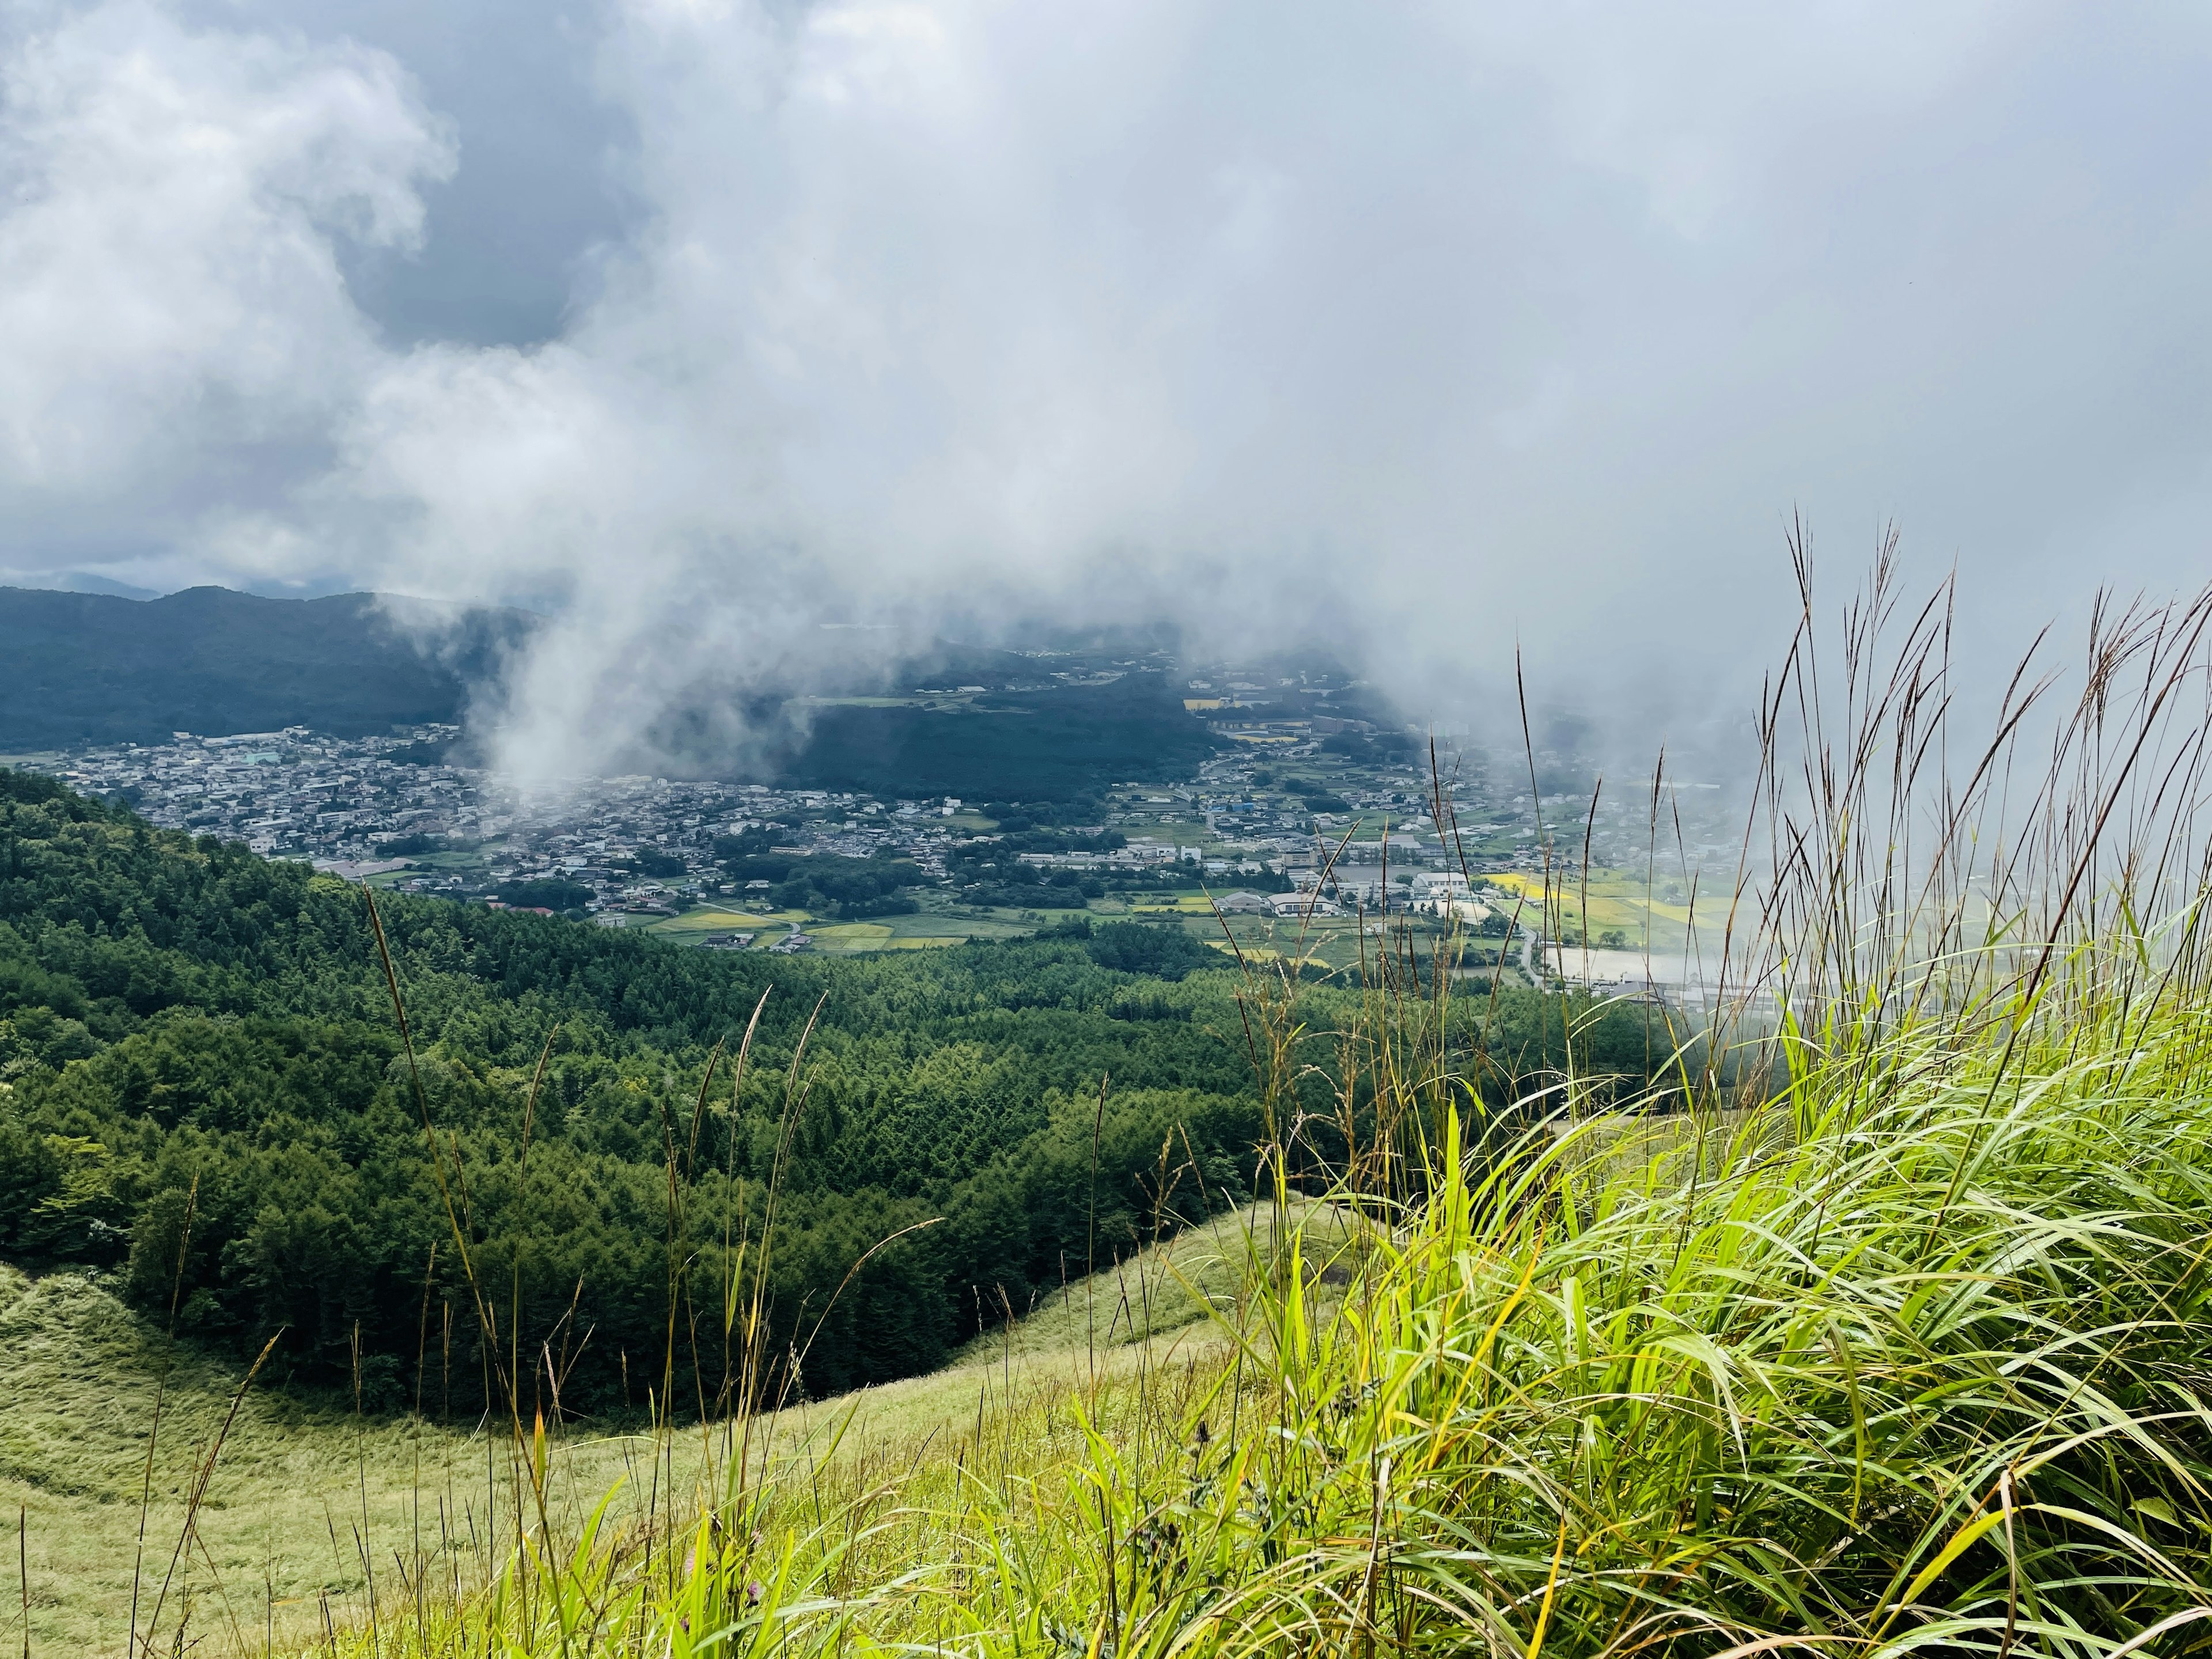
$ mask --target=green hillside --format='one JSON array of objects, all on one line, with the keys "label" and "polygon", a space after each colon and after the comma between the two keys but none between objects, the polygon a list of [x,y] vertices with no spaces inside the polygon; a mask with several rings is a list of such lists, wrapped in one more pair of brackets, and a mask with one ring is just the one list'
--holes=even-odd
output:
[{"label": "green hillside", "polygon": [[[513,1516],[507,1436],[455,1405],[434,1370],[419,1414],[356,1416],[346,1389],[305,1395],[241,1386],[246,1368],[200,1345],[168,1341],[162,1318],[130,1310],[94,1276],[64,1272],[37,1279],[0,1264],[0,1506],[29,1516],[27,1545],[34,1652],[121,1653],[137,1578],[139,1627],[158,1626],[256,1652],[265,1631],[289,1646],[320,1632],[325,1598],[344,1626],[368,1618],[373,1566],[381,1595],[403,1603],[417,1563],[440,1579],[475,1585],[495,1563]],[[1267,1211],[1228,1215],[1065,1290],[1050,1305],[930,1375],[849,1397],[788,1408],[762,1427],[759,1455],[780,1467],[830,1454],[848,1463],[966,1432],[981,1402],[996,1415],[1013,1390],[1024,1399],[1103,1375],[1110,1383],[1170,1358],[1218,1353],[1200,1298],[1231,1307],[1273,1233]],[[548,1493],[560,1525],[575,1527],[609,1489],[655,1462],[687,1491],[700,1477],[700,1441],[580,1420],[555,1426]],[[196,1511],[190,1496],[220,1435],[220,1450]],[[629,1489],[619,1513],[638,1520],[646,1498]]]},{"label": "green hillside", "polygon": [[378,596],[361,592],[308,600],[265,599],[216,587],[199,587],[145,601],[102,595],[0,587],[0,659],[9,666],[0,680],[0,751],[166,740],[175,729],[210,734],[276,730],[299,724],[344,737],[383,732],[394,725],[458,720],[471,684],[489,674],[501,649],[526,634],[532,620],[519,611],[440,612],[450,635],[433,652],[393,625]]},{"label": "green hillside", "polygon": [[[499,1287],[509,1355],[550,1344],[566,1405],[597,1413],[633,1409],[668,1362],[672,1258],[708,1307],[758,1274],[771,1188],[776,1204],[765,1287],[776,1345],[814,1395],[928,1370],[973,1335],[1165,1229],[1249,1198],[1266,1116],[1238,981],[1218,954],[1131,921],[1063,937],[839,961],[777,960],[689,951],[645,937],[425,900],[392,899],[382,915],[416,1043],[412,1066],[397,1030],[363,894],[329,878],[149,827],[23,772],[0,780],[0,1260],[99,1269],[134,1307],[167,1308],[182,1263],[179,1329],[241,1357],[275,1336],[271,1381],[325,1386],[350,1379],[358,1339],[368,1404],[388,1411],[414,1397],[422,1322],[453,1316],[477,1410],[487,1391],[470,1279]],[[1489,1085],[1501,1099],[1563,1059],[1560,1018],[1533,992],[1455,998],[1449,1026],[1467,1054],[1486,1031]],[[1577,1046],[1639,1076],[1651,1052],[1640,1019],[1601,1017]],[[710,1397],[728,1369],[720,1339],[684,1315],[678,1348]],[[1319,1030],[1352,1015],[1356,996],[1316,991]],[[1316,1039],[1304,1092],[1325,1100],[1330,1049]],[[757,1008],[759,1020],[740,1079],[732,1061]],[[1316,1157],[1339,1131],[1316,1121]]]},{"label": "green hillside", "polygon": [[[391,914],[395,968],[415,1010],[415,1061],[378,1004],[377,947],[363,896],[9,775],[0,823],[0,982],[7,998],[2,1255],[38,1272],[0,1274],[0,1498],[21,1504],[26,1633],[48,1651],[113,1650],[119,1623],[155,1651],[437,1659],[477,1656],[1234,1659],[1262,1655],[2043,1655],[2084,1659],[2202,1653],[2212,1623],[2212,1139],[2204,1108],[2212,1009],[2201,863],[2138,842],[2092,888],[2077,860],[2001,872],[2021,904],[1993,911],[1985,875],[1791,951],[1757,994],[1774,1018],[1733,1029],[1752,1062],[1644,1075],[1643,1026],[1585,1006],[1401,975],[1358,995],[1277,975],[1127,975],[1103,931],[872,962],[757,963],[424,902]],[[1863,806],[1896,763],[1870,739],[1771,878],[1779,913],[1826,925],[1900,837]],[[742,1084],[712,1057],[769,991]],[[2137,753],[2090,701],[2081,748]],[[1946,799],[1951,845],[1983,848],[1972,799]],[[271,1362],[229,1419],[251,1348]],[[2096,821],[2063,779],[2053,817]]]},{"label": "green hillside", "polygon": [[1188,776],[1220,744],[1182,706],[1180,690],[1161,672],[1141,671],[1101,685],[1057,686],[910,703],[881,699],[853,699],[811,709],[801,742],[780,769],[787,781],[804,787],[907,797],[936,796],[1052,801],[1097,797],[1106,780],[1163,780]]},{"label": "green hillside", "polygon": [[[301,601],[201,586],[153,599],[0,586],[0,754],[167,740],[174,730],[217,735],[303,726],[342,738],[382,732],[397,725],[459,721],[475,692],[497,675],[503,654],[528,638],[538,619],[520,611],[451,608],[360,592]],[[672,709],[623,764],[707,778],[766,775],[789,785],[900,797],[944,795],[1050,801],[1096,798],[1105,781],[1184,776],[1218,746],[1161,671],[1115,671],[1061,684],[1020,653],[939,647],[908,661],[849,664],[841,679],[859,691],[980,676],[973,694],[832,696],[792,703],[773,688],[757,688],[738,711],[703,704]],[[435,624],[417,636],[392,620],[410,612]]]}]

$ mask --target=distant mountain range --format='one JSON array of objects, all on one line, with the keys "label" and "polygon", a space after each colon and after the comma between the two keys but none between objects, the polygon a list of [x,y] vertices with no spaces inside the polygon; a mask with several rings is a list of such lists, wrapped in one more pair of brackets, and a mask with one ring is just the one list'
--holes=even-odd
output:
[{"label": "distant mountain range", "polygon": [[[473,688],[494,678],[504,652],[526,637],[538,618],[520,611],[446,607],[360,592],[313,599],[270,599],[207,586],[145,600],[106,594],[0,587],[0,754],[167,739],[178,730],[209,737],[301,726],[340,737],[380,733],[395,726],[461,720]],[[879,675],[860,673],[853,695],[787,701],[782,690],[757,690],[744,711],[750,728],[778,734],[743,759],[714,736],[722,726],[708,708],[674,709],[646,739],[635,764],[700,776],[740,777],[759,770],[789,784],[896,796],[1064,800],[1095,794],[1106,781],[1182,775],[1217,748],[1218,740],[1184,711],[1177,685],[1156,659],[1141,667],[1106,650],[1057,653],[1049,665],[1018,653],[942,644]]]},{"label": "distant mountain range", "polygon": [[[458,720],[471,685],[492,673],[501,649],[525,635],[536,620],[522,611],[450,609],[359,593],[305,600],[267,599],[205,586],[148,600],[98,594],[0,587],[0,750],[40,750],[80,744],[165,741],[175,730],[218,735],[301,725],[345,737],[382,732],[395,725]],[[422,618],[438,623],[434,651],[393,623],[393,607],[419,607]]]}]

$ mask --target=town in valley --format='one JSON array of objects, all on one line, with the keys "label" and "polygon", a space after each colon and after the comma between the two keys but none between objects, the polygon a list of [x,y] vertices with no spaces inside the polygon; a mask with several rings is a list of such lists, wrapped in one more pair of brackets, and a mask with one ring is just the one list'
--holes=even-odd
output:
[{"label": "town in valley", "polygon": [[[1185,715],[1205,727],[1212,750],[1180,778],[1106,781],[1057,800],[921,796],[647,775],[582,779],[525,793],[474,760],[459,726],[430,723],[345,738],[298,726],[26,757],[88,793],[129,805],[155,824],[233,842],[350,881],[654,934],[699,948],[848,954],[1018,936],[1091,917],[1139,917],[1185,928],[1212,943],[1334,973],[1372,958],[1389,939],[1449,940],[1462,969],[1554,977],[1574,968],[1597,981],[1659,991],[1682,979],[1695,874],[1729,851],[1716,791],[1671,783],[1657,815],[1649,780],[1609,787],[1586,757],[1559,749],[1494,760],[1465,737],[1374,719],[1379,705],[1328,676],[1220,665],[1180,671]],[[915,687],[915,702],[954,708],[985,687]]]}]

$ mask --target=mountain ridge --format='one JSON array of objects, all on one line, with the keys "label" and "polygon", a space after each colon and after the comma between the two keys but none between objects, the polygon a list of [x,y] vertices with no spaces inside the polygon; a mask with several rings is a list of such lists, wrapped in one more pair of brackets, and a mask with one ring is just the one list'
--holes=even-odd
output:
[{"label": "mountain ridge", "polygon": [[341,736],[365,735],[402,725],[459,720],[473,685],[490,678],[501,657],[537,625],[530,614],[363,592],[309,599],[270,599],[204,586],[153,599],[0,586],[0,655],[12,668],[0,684],[0,748],[29,750],[115,743],[164,741],[179,730],[214,736],[304,725]]}]

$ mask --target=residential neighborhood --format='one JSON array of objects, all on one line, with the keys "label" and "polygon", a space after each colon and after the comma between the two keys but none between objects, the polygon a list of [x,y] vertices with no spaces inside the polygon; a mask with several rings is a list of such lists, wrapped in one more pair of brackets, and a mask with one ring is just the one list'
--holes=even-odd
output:
[{"label": "residential neighborhood", "polygon": [[[1428,743],[1323,714],[1331,690],[1283,677],[1277,701],[1255,676],[1218,669],[1188,678],[1190,715],[1212,731],[1214,750],[1181,781],[1111,782],[1073,802],[986,802],[946,795],[922,799],[656,775],[585,779],[527,792],[472,760],[459,726],[425,724],[349,739],[299,727],[81,750],[35,761],[85,792],[130,805],[155,823],[307,862],[340,878],[618,927],[649,927],[708,951],[852,951],[1041,927],[1071,908],[1172,911],[1297,932],[1390,919],[1499,941],[1552,928],[1579,943],[1579,922],[1528,902],[1530,880],[1578,881],[1585,848],[1595,878],[1617,887],[1648,837],[1626,792],[1544,800],[1541,818],[1526,785],[1464,744],[1451,751],[1449,791],[1428,773]],[[1539,763],[1559,775],[1589,769],[1573,757],[1547,753]],[[1726,846],[1706,824],[1688,855],[1707,859]],[[1678,879],[1650,893],[1667,903],[1685,896]],[[1542,825],[1575,823],[1572,845]]]}]

